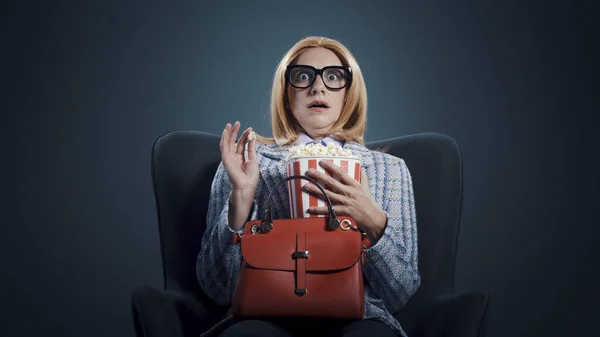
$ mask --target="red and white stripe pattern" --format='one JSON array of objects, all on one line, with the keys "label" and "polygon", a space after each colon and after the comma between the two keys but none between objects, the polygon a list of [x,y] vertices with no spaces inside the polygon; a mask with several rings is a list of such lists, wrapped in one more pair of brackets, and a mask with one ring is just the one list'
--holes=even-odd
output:
[{"label": "red and white stripe pattern", "polygon": [[[313,168],[320,172],[324,173],[329,176],[332,175],[317,162],[324,159],[332,160],[334,164],[340,167],[342,171],[346,172],[349,176],[353,177],[360,182],[361,173],[360,166],[361,168],[360,160],[356,158],[340,157],[300,157],[290,159],[287,163],[287,175],[306,175],[308,169]],[[325,199],[319,198],[301,189],[309,181],[305,179],[294,179],[287,182],[288,186],[290,205],[290,210],[291,218],[325,217],[327,215],[322,215],[310,214],[306,212],[309,207],[326,207],[326,203]],[[322,185],[325,190],[327,188]]]}]

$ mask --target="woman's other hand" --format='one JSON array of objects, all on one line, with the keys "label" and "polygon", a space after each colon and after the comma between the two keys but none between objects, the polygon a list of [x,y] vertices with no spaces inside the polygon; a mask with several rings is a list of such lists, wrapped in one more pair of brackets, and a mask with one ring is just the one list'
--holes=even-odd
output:
[{"label": "woman's other hand", "polygon": [[[322,186],[333,205],[336,215],[347,215],[352,217],[356,221],[358,226],[368,235],[372,245],[376,243],[383,234],[387,221],[387,216],[371,196],[368,184],[368,178],[364,169],[365,168],[361,168],[361,182],[357,181],[341,170],[341,168],[328,160],[324,160],[319,162],[325,169],[331,172],[332,176],[328,176],[316,170],[308,170],[309,177],[316,179]],[[328,208],[326,207],[310,207],[307,213],[318,214],[328,214]],[[305,185],[305,189],[309,192],[317,195],[322,196],[320,189],[309,182]],[[334,178],[339,176],[339,181]]]},{"label": "woman's other hand", "polygon": [[249,141],[247,157],[245,154],[245,145],[248,139],[248,135],[252,132],[252,128],[249,128],[244,131],[236,143],[237,135],[240,128],[240,124],[237,120],[233,126],[228,122],[223,132],[220,143],[222,161],[232,186],[232,193],[230,197],[229,222],[231,228],[235,230],[241,229],[245,223],[252,205],[259,179],[258,162],[256,156],[255,138]]},{"label": "woman's other hand", "polygon": [[230,180],[233,190],[249,190],[256,189],[259,175],[258,168],[258,163],[256,159],[255,139],[251,140],[248,144],[248,154],[246,159],[245,154],[245,145],[248,139],[248,135],[253,131],[251,127],[245,130],[236,144],[237,135],[241,125],[238,121],[232,126],[229,122],[223,131],[220,143],[220,147],[223,164]]}]

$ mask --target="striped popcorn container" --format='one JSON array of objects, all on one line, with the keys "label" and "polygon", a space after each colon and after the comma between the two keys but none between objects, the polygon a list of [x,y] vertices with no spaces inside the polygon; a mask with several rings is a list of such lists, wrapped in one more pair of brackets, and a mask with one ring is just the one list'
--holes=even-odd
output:
[{"label": "striped popcorn container", "polygon": [[[322,160],[332,160],[334,164],[340,167],[342,171],[346,172],[349,176],[353,177],[360,182],[361,172],[361,164],[360,159],[353,157],[343,157],[339,156],[333,157],[320,156],[318,157],[294,157],[288,160],[286,164],[287,168],[287,176],[298,175],[302,175],[306,176],[308,169],[312,168],[329,176],[332,174],[318,163]],[[327,215],[319,215],[306,213],[309,207],[326,207],[326,200],[301,189],[309,181],[305,179],[293,179],[287,182],[290,204],[290,210],[291,218],[325,217]],[[325,189],[327,187],[321,186]]]}]

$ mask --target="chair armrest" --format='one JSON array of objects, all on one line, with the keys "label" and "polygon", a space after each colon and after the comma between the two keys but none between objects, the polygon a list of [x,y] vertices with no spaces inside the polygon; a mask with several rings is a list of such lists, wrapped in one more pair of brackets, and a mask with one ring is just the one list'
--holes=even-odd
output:
[{"label": "chair armrest", "polygon": [[489,293],[476,291],[466,291],[460,293],[438,297],[420,317],[415,323],[413,335],[423,337],[445,336],[450,337],[483,337],[485,334],[486,319],[489,308]]},{"label": "chair armrest", "polygon": [[158,290],[149,286],[139,286],[134,289],[131,296],[132,313],[133,317],[135,332],[137,337],[176,337],[199,336],[203,331],[207,330],[219,321],[223,313],[210,310],[193,295],[181,292]]}]

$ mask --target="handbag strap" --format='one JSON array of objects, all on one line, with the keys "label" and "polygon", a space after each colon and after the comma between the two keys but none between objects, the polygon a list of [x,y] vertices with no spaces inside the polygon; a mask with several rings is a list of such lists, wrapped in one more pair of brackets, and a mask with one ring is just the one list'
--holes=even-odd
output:
[{"label": "handbag strap", "polygon": [[265,213],[265,217],[261,225],[261,230],[263,233],[267,233],[271,231],[273,227],[273,222],[269,210],[269,205],[272,193],[278,186],[287,181],[294,179],[304,179],[309,181],[316,185],[321,191],[326,199],[326,203],[328,208],[329,218],[328,228],[331,230],[335,230],[340,226],[340,222],[337,217],[334,211],[330,200],[322,186],[314,179],[307,176],[301,175],[293,175],[289,176],[278,182],[270,192],[267,200]]}]

